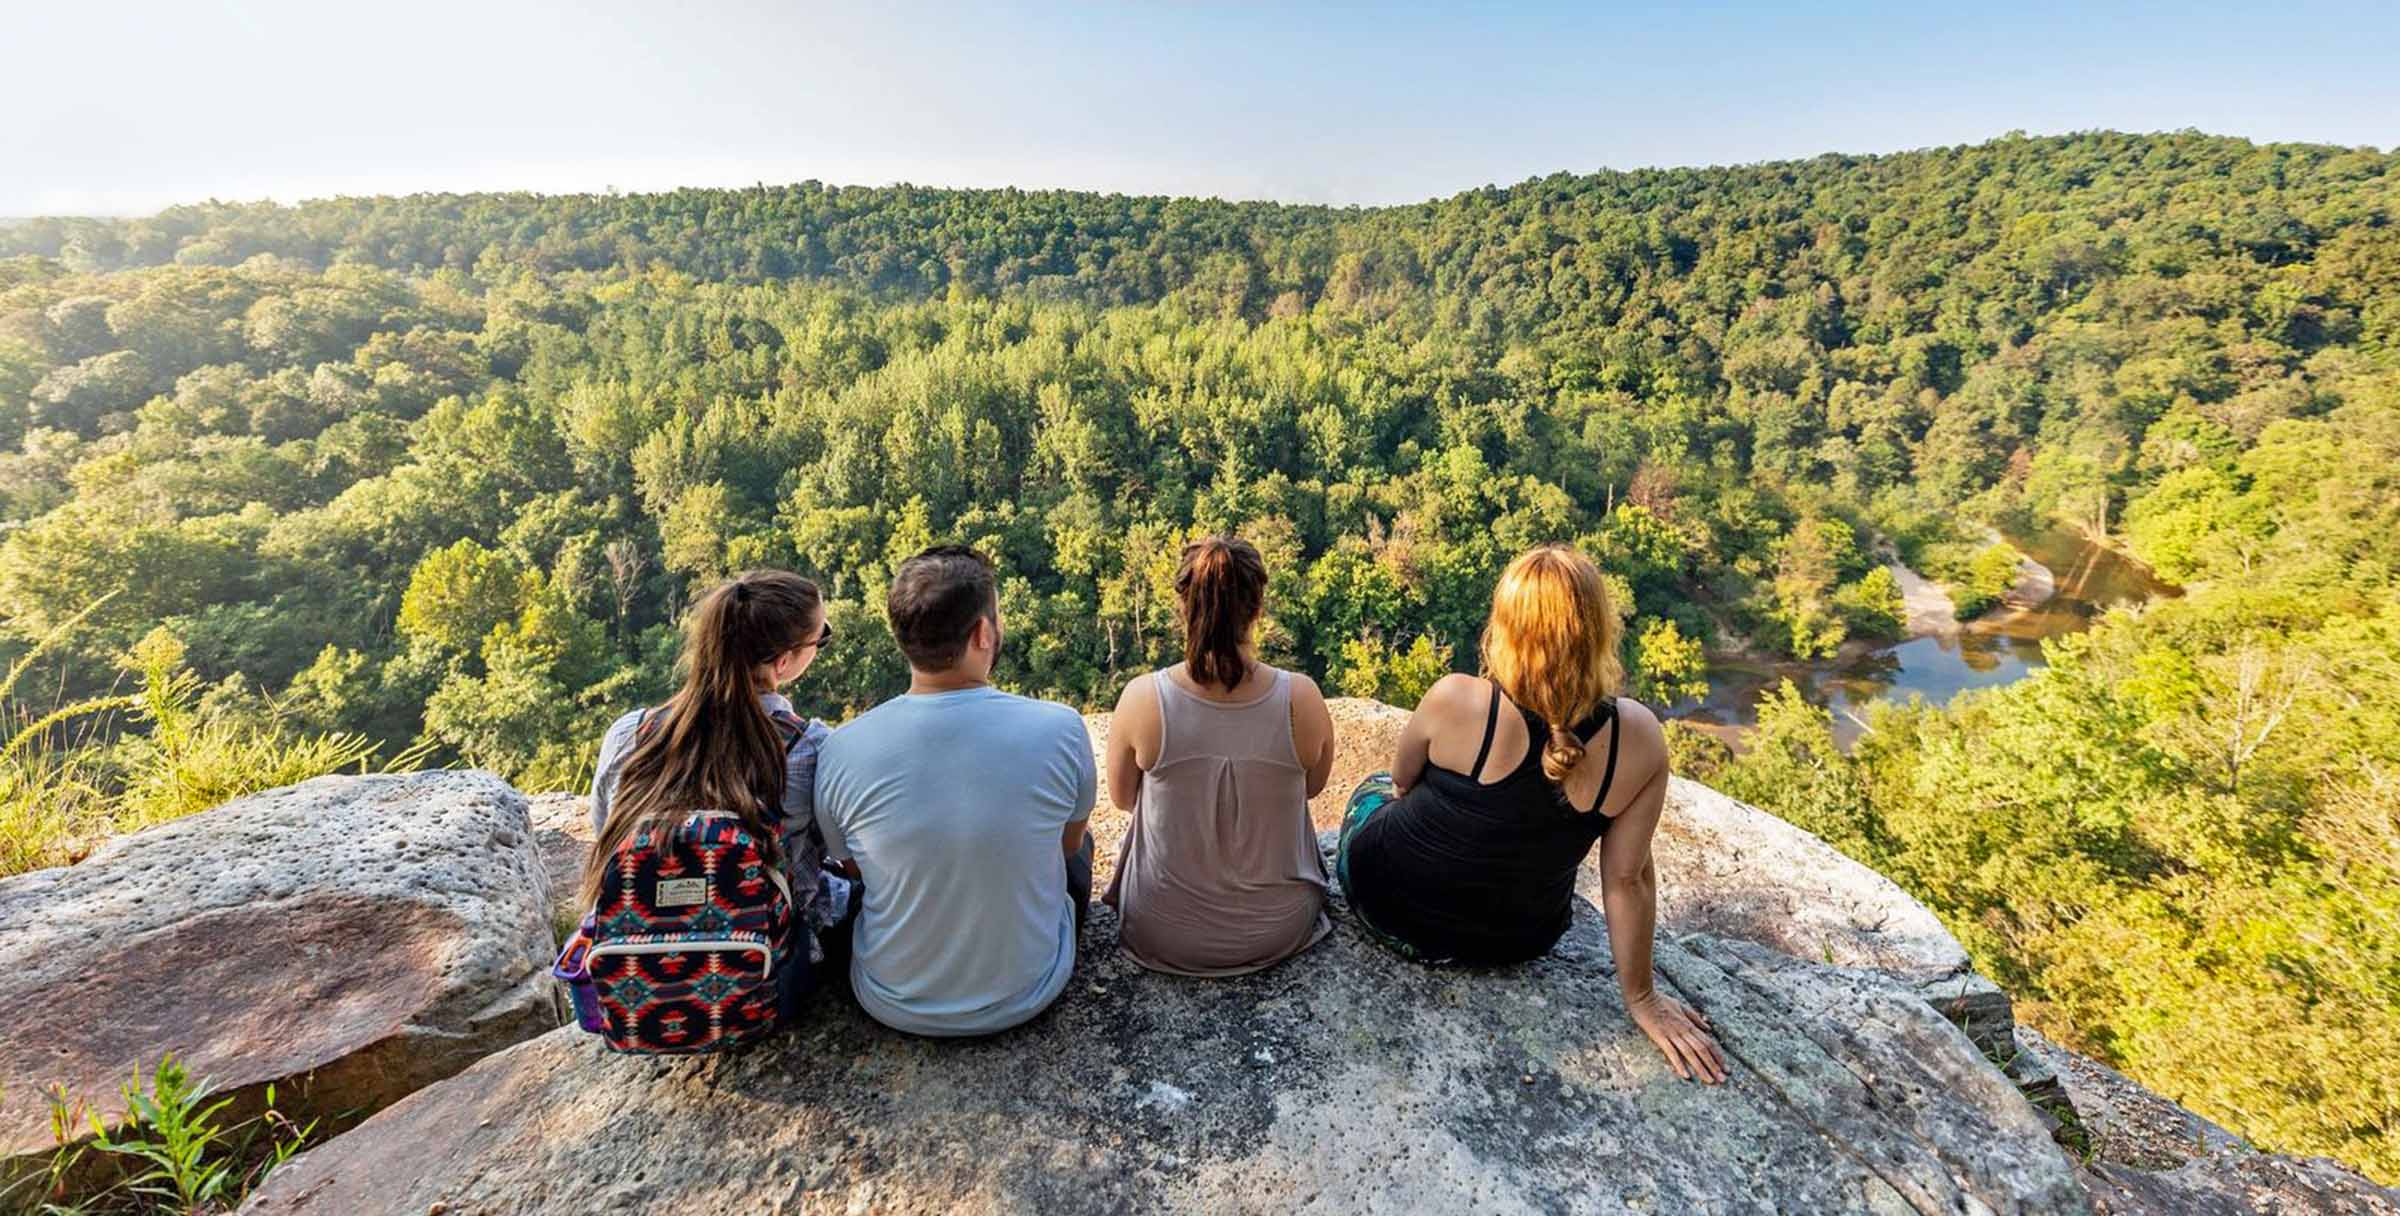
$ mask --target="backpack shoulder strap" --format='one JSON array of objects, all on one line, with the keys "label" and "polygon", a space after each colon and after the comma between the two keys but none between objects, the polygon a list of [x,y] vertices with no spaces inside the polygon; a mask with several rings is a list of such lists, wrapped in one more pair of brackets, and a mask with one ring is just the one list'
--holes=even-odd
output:
[{"label": "backpack shoulder strap", "polygon": [[787,710],[771,710],[769,715],[784,738],[784,751],[786,755],[798,747],[807,734],[808,724],[806,720]]}]

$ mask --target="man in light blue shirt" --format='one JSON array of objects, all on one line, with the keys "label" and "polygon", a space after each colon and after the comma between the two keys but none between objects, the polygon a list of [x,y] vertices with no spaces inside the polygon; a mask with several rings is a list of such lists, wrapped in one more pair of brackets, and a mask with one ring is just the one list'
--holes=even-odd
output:
[{"label": "man in light blue shirt", "polygon": [[970,548],[936,545],[901,564],[886,600],[891,627],[912,667],[911,690],[834,731],[821,750],[816,777],[816,814],[830,859],[854,861],[866,891],[854,934],[851,983],[862,1008],[886,1026],[920,1035],[961,1036],[994,1033],[1030,1020],[1058,997],[1073,970],[1078,930],[1090,897],[1092,849],[1084,828],[1098,789],[1090,743],[1080,715],[1067,706],[1002,693],[989,683],[1002,636],[992,564]]}]

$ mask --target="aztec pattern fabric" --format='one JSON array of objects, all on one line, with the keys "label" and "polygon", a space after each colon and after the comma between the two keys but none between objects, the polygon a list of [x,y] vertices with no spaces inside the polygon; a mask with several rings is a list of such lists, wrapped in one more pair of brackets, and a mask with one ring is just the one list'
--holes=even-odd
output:
[{"label": "aztec pattern fabric", "polygon": [[581,1005],[594,1007],[584,1019],[614,1051],[643,1054],[685,1054],[719,1050],[755,1039],[775,1027],[779,1008],[778,975],[794,913],[787,880],[767,849],[729,813],[698,811],[660,841],[645,831],[616,853],[583,942],[571,942],[561,970]]}]

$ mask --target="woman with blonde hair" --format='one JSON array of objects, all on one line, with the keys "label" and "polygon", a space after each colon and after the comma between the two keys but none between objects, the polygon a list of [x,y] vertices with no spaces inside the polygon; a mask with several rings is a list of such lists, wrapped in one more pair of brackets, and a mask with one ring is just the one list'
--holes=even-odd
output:
[{"label": "woman with blonde hair", "polygon": [[1726,1075],[1708,1020],[1651,983],[1656,903],[1651,841],[1662,811],[1669,773],[1662,728],[1645,706],[1616,695],[1622,680],[1619,622],[1602,573],[1588,557],[1567,546],[1542,546],[1513,560],[1499,580],[1481,646],[1484,678],[1450,674],[1429,689],[1401,733],[1393,772],[1369,777],[1352,796],[1342,828],[1337,867],[1344,892],[1369,934],[1407,957],[1431,964],[1503,965],[1544,955],[1570,926],[1578,869],[1598,844],[1608,933],[1627,1010],[1679,1076],[1715,1083]]}]

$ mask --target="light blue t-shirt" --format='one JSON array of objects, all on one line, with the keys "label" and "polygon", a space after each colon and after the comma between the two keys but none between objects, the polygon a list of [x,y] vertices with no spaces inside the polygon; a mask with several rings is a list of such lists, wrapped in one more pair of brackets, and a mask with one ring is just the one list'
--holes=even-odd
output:
[{"label": "light blue t-shirt", "polygon": [[1019,1025],[1047,1007],[1067,984],[1075,962],[1076,919],[1067,887],[1061,840],[1065,825],[1087,819],[1096,799],[1097,774],[1082,716],[1065,706],[984,688],[897,697],[835,730],[822,747],[816,775],[816,812],[829,857],[857,862],[866,892],[855,931],[852,986],[863,1009],[894,1029],[925,1035],[981,1035]]}]

